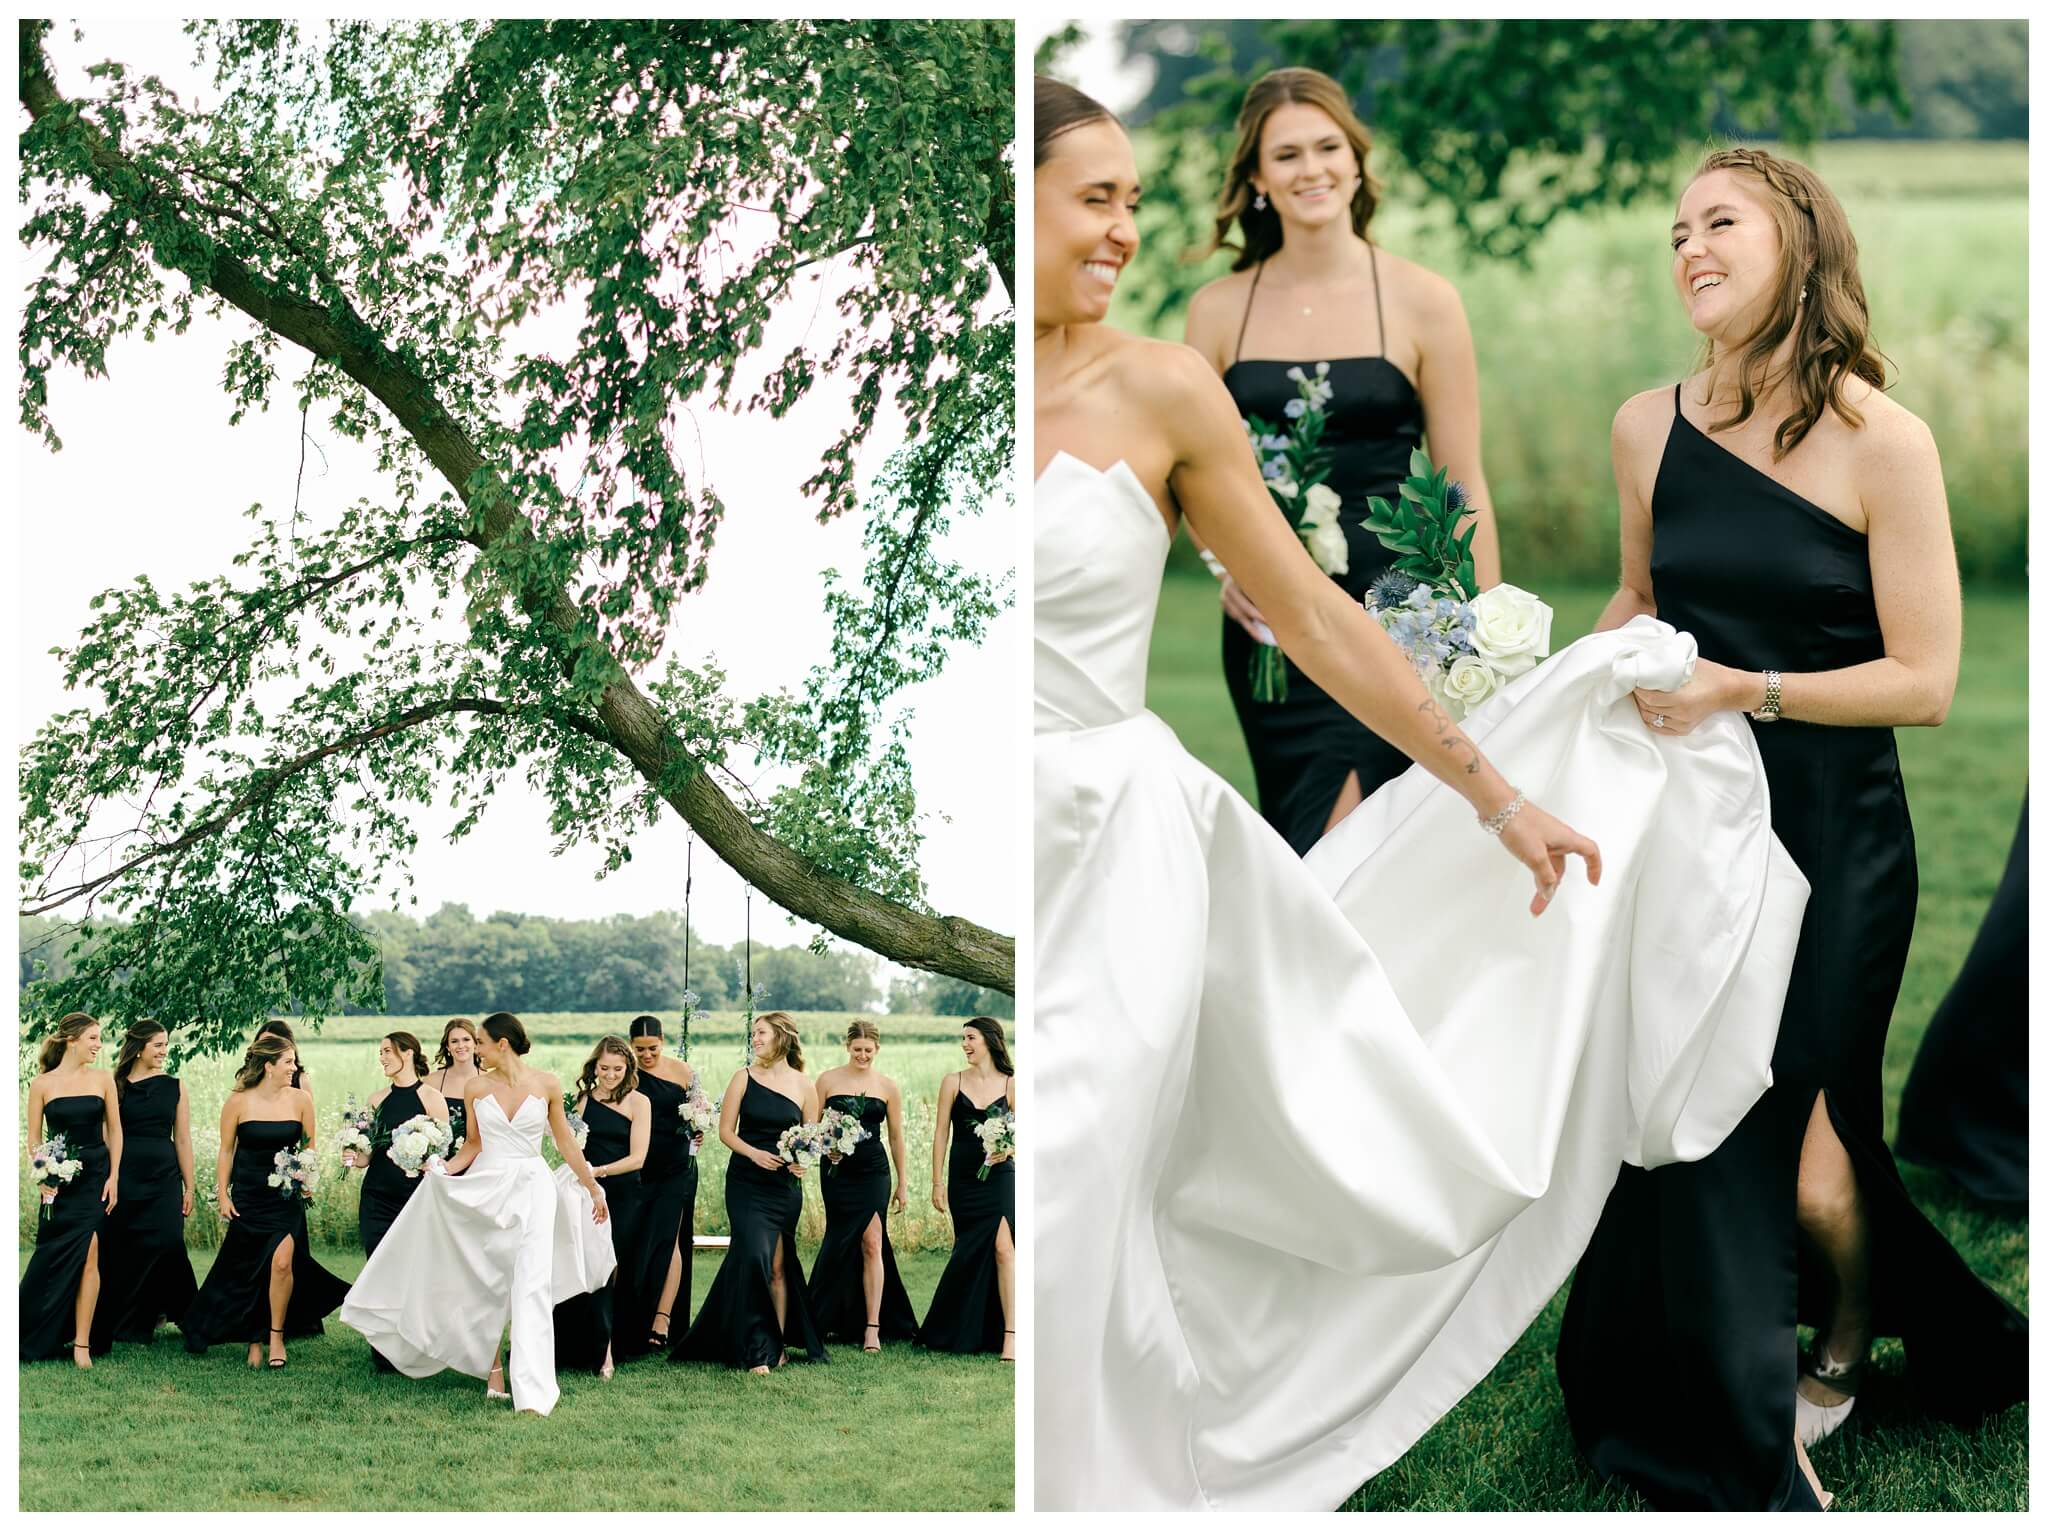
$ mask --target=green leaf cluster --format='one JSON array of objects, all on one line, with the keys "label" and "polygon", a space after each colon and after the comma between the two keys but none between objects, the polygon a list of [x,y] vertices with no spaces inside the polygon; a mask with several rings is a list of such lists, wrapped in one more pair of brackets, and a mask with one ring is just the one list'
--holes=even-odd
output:
[{"label": "green leaf cluster", "polygon": [[[1438,591],[1467,602],[1479,593],[1470,549],[1478,522],[1455,501],[1446,470],[1434,466],[1426,453],[1418,449],[1411,454],[1410,473],[1399,485],[1398,498],[1392,503],[1378,496],[1369,497],[1366,525],[1396,557],[1393,567]],[[1456,527],[1461,518],[1472,521],[1461,534]]]}]

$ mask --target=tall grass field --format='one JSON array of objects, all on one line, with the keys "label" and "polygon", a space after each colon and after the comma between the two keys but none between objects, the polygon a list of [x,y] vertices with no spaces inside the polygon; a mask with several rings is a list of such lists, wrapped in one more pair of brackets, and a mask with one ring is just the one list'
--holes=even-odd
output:
[{"label": "tall grass field", "polygon": [[[1014,1506],[1014,1368],[993,1356],[954,1357],[891,1344],[877,1357],[834,1345],[828,1365],[791,1365],[766,1378],[649,1357],[603,1381],[584,1373],[561,1374],[562,1401],[545,1421],[484,1404],[481,1383],[449,1372],[423,1381],[372,1373],[367,1343],[331,1315],[321,1337],[293,1342],[286,1371],[249,1371],[236,1344],[189,1357],[169,1327],[150,1348],[120,1345],[86,1374],[61,1361],[19,1368],[21,1510],[546,1510],[567,1514],[629,1510],[1006,1510]],[[913,1308],[925,1312],[951,1246],[950,1222],[929,1206],[933,1109],[941,1077],[962,1064],[953,1018],[883,1017],[879,1068],[903,1086],[912,1203],[889,1226]],[[376,1041],[388,1030],[413,1030],[431,1050],[447,1017],[353,1017],[299,1030],[323,1139],[330,1140],[343,1102],[381,1087]],[[325,1171],[309,1214],[316,1258],[349,1279],[364,1263],[355,1229],[360,1173],[344,1175],[327,1153]],[[529,1061],[568,1078],[602,1034],[623,1034],[631,1015],[523,1015],[535,1045]],[[200,1186],[211,1187],[220,1105],[230,1085],[232,1063],[219,1059],[186,1064]],[[715,1093],[744,1061],[740,1016],[709,1016],[693,1027],[691,1058]],[[713,1140],[702,1149],[696,1229],[701,1236],[726,1232],[722,1190],[727,1151]],[[845,1060],[838,1042],[848,1016],[798,1015],[811,1075]],[[195,1270],[202,1280],[221,1238],[217,1217],[202,1203],[187,1225]],[[824,1224],[814,1177],[808,1177],[799,1252],[807,1270]],[[704,1301],[722,1253],[714,1247],[694,1257],[692,1307]],[[34,1227],[34,1202],[22,1195],[20,1264],[25,1268]]]},{"label": "tall grass field", "polygon": [[[1920,878],[1917,922],[1904,982],[1889,1034],[1884,1069],[1887,1121],[1895,1123],[1899,1097],[1925,1028],[1963,961],[1996,886],[2015,830],[2027,779],[2027,611],[2022,595],[1974,588],[1966,596],[1966,635],[1961,680],[1949,718],[1940,728],[1898,730],[1906,790],[1916,832]],[[1590,1472],[1572,1442],[1553,1365],[1567,1286],[1488,1377],[1401,1460],[1360,1489],[1347,1507],[1365,1510],[1583,1510],[1647,1508],[1631,1490],[1603,1483]],[[1845,1429],[1813,1452],[1816,1469],[1841,1510],[2023,1510],[2028,1506],[2028,1405],[2008,1410],[1979,1431],[1959,1431],[1915,1414],[1899,1342],[1886,1339],[1877,1349],[1878,1378]],[[1191,751],[1251,798],[1251,772],[1222,677],[1217,586],[1199,567],[1167,577],[1150,656],[1148,702]],[[2023,1311],[2028,1305],[2028,1223],[1988,1214],[1939,1175],[1901,1165],[1908,1187],[1935,1225],[1982,1277]],[[1556,609],[1554,647],[1589,632],[1613,586],[1542,584],[1538,589]],[[1645,1359],[1643,1407],[1686,1382]]]}]

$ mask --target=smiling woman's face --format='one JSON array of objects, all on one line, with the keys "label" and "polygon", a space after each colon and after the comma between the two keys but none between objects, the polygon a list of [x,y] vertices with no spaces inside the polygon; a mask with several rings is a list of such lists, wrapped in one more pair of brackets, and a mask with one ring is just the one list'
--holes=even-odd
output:
[{"label": "smiling woman's face", "polygon": [[1357,153],[1341,127],[1322,107],[1291,101],[1273,109],[1261,127],[1255,189],[1262,191],[1283,223],[1309,229],[1347,218],[1360,175]]},{"label": "smiling woman's face", "polygon": [[1716,169],[1696,178],[1682,194],[1671,231],[1673,284],[1695,330],[1720,342],[1739,343],[1755,330],[1769,310],[1779,288],[1782,243],[1777,225],[1749,177],[1727,169]]},{"label": "smiling woman's face", "polygon": [[1106,315],[1118,275],[1139,248],[1134,213],[1139,194],[1138,176],[1130,140],[1116,123],[1101,118],[1055,137],[1035,175],[1034,204],[1035,242],[1035,315],[1041,328],[1102,321]]}]

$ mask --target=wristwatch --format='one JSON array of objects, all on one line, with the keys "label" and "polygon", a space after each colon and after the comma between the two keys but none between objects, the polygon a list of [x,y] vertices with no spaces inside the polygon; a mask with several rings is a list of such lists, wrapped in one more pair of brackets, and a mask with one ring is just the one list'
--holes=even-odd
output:
[{"label": "wristwatch", "polygon": [[1764,671],[1765,697],[1761,706],[1749,715],[1756,723],[1768,723],[1778,721],[1781,714],[1781,695],[1782,677],[1779,671]]}]

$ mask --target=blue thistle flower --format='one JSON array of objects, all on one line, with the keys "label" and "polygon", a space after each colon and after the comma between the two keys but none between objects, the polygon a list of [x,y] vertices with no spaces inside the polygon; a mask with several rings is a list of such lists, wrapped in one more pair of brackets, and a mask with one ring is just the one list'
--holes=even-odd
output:
[{"label": "blue thistle flower", "polygon": [[1467,494],[1461,482],[1453,481],[1448,484],[1445,496],[1445,505],[1448,510],[1455,513],[1460,513],[1467,509],[1469,502]]},{"label": "blue thistle flower", "polygon": [[1401,605],[1419,583],[1405,572],[1390,569],[1375,579],[1368,589],[1367,604],[1376,611],[1388,610]]}]

